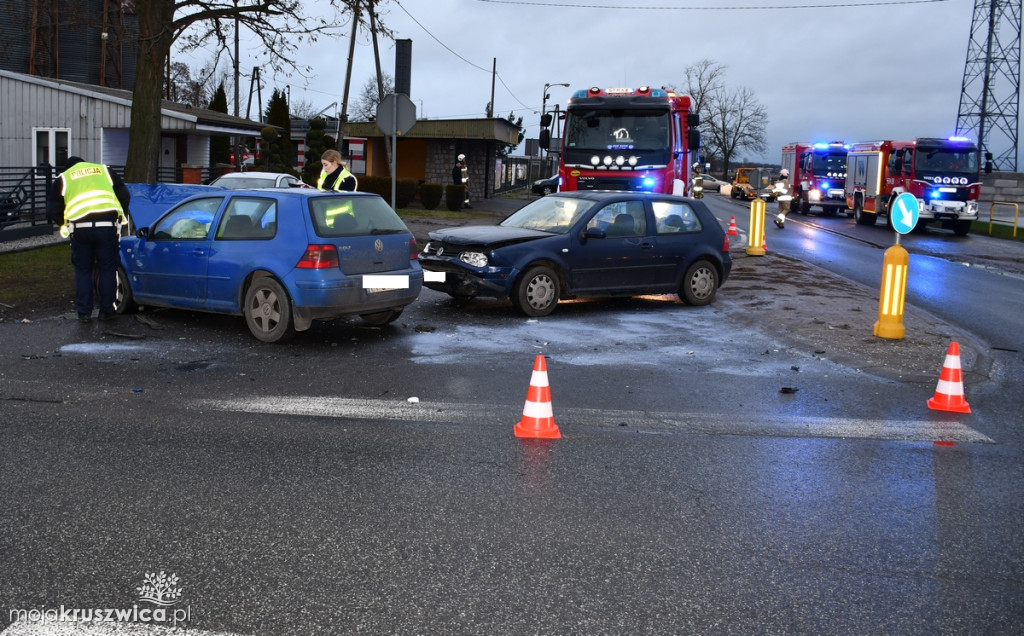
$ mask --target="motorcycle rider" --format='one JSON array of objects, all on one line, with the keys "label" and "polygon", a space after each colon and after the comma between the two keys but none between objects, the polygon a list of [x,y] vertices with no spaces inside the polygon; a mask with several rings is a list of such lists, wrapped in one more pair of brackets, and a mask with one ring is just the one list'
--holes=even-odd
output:
[{"label": "motorcycle rider", "polygon": [[773,221],[779,229],[784,229],[786,217],[790,211],[791,203],[793,199],[789,179],[789,170],[782,168],[772,191],[777,194],[778,208],[777,218]]}]

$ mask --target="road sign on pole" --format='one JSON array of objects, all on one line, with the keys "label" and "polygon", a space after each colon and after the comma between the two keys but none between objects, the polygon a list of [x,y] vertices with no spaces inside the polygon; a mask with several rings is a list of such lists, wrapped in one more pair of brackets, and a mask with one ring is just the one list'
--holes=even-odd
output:
[{"label": "road sign on pole", "polygon": [[378,105],[376,113],[376,123],[384,134],[391,137],[392,156],[391,167],[391,205],[394,209],[396,205],[397,159],[397,137],[409,131],[416,123],[416,105],[403,93],[393,93],[386,96]]},{"label": "road sign on pole", "polygon": [[889,211],[892,226],[895,231],[900,234],[906,234],[913,230],[917,223],[919,218],[920,210],[918,199],[911,193],[904,192],[898,195],[894,201],[892,207]]}]

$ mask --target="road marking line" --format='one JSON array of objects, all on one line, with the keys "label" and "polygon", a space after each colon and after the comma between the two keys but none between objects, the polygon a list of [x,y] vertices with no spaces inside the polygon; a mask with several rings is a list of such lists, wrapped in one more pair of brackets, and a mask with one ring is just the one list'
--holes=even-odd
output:
[{"label": "road marking line", "polygon": [[[760,435],[764,436],[915,441],[939,441],[995,443],[991,438],[959,422],[920,420],[891,420],[833,417],[759,417],[725,414],[637,411],[573,408],[554,408],[555,416],[563,430],[575,426],[670,432],[685,431],[724,435]],[[254,398],[196,401],[197,406],[225,411],[354,419],[493,425],[515,424],[521,414],[521,407],[513,406],[420,401],[416,403],[391,401],[309,396],[267,396]]]}]

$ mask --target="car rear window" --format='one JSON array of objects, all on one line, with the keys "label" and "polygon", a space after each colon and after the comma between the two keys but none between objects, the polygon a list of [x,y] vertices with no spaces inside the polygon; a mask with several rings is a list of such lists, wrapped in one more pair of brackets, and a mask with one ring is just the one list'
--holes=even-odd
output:
[{"label": "car rear window", "polygon": [[401,219],[380,196],[355,196],[340,194],[336,196],[310,198],[309,205],[315,231],[318,236],[327,238],[341,236],[402,233],[409,231]]},{"label": "car rear window", "polygon": [[656,221],[657,234],[695,233],[702,231],[702,225],[697,215],[689,205],[684,203],[671,201],[653,201],[652,205]]}]

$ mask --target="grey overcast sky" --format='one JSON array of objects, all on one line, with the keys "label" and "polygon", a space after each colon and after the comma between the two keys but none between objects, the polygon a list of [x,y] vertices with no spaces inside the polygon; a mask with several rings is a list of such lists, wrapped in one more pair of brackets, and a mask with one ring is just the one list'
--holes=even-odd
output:
[{"label": "grey overcast sky", "polygon": [[[570,83],[570,88],[551,87],[548,109],[565,104],[573,90],[595,86],[607,87],[670,86],[685,90],[685,68],[705,57],[726,66],[725,85],[750,88],[768,112],[767,151],[761,156],[748,153],[740,158],[778,162],[782,145],[790,141],[865,140],[954,134],[974,5],[973,0],[846,0],[838,2],[810,0],[380,0],[381,19],[401,39],[412,39],[412,76],[410,94],[422,119],[483,118],[492,91],[492,65],[496,62],[494,96],[496,116],[523,116],[528,139],[537,137],[544,83]],[[264,104],[274,88],[289,86],[292,99],[306,101],[319,110],[341,99],[348,48],[348,38],[324,38],[300,55],[300,62],[312,68],[312,80],[264,73]],[[374,73],[372,41],[364,31],[356,40],[351,93],[354,97]],[[394,75],[395,43],[381,41],[383,71]],[[260,64],[259,58],[242,59],[243,70]]]}]

